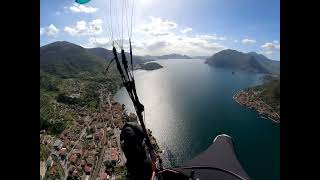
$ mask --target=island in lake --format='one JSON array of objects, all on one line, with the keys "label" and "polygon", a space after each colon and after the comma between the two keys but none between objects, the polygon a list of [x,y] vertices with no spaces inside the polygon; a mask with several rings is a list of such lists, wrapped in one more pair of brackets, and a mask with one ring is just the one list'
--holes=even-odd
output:
[{"label": "island in lake", "polygon": [[159,69],[164,67],[159,64],[155,62],[150,62],[148,63],[147,63],[139,65],[139,67],[137,69],[149,70],[148,71]]},{"label": "island in lake", "polygon": [[262,85],[251,88],[248,88],[244,90],[238,92],[234,95],[233,99],[238,103],[246,107],[251,108],[255,110],[264,117],[265,116],[270,119],[274,120],[276,122],[280,122],[280,79],[275,79],[277,80],[271,80],[267,82]]}]

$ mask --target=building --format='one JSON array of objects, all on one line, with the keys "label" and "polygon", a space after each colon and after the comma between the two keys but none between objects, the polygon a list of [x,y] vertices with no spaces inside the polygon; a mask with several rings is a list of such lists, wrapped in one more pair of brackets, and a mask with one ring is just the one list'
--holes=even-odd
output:
[{"label": "building", "polygon": [[98,123],[97,125],[97,129],[100,129],[104,127],[104,123]]},{"label": "building", "polygon": [[80,166],[76,166],[78,167],[76,168],[78,172],[80,172],[84,169]]},{"label": "building", "polygon": [[78,158],[77,154],[72,154],[69,159],[70,163],[70,164],[75,165],[77,163],[78,159]]},{"label": "building", "polygon": [[83,125],[85,123],[84,119],[80,118],[77,122],[81,125]]},{"label": "building", "polygon": [[81,157],[83,153],[82,149],[73,149],[72,152],[72,154],[75,154],[79,157]]},{"label": "building", "polygon": [[91,155],[89,155],[86,160],[87,164],[87,165],[92,166],[94,165],[95,161],[95,157]]},{"label": "building", "polygon": [[86,163],[86,161],[85,160],[81,160],[81,164],[80,162],[81,167],[85,167]]},{"label": "building", "polygon": [[117,118],[119,119],[116,119],[114,123],[117,128],[122,129],[123,125],[124,126],[123,122],[121,118]]},{"label": "building", "polygon": [[89,135],[88,136],[87,134],[86,139],[90,140],[93,139],[93,135],[91,134]]},{"label": "building", "polygon": [[93,133],[97,130],[97,129],[96,125],[91,125],[89,129],[90,132]]},{"label": "building", "polygon": [[40,176],[43,177],[45,176],[47,170],[46,163],[47,162],[41,161],[40,162]]},{"label": "building", "polygon": [[90,176],[88,175],[86,175],[85,180],[89,180]]},{"label": "building", "polygon": [[92,166],[86,165],[84,169],[84,170],[86,174],[86,175],[90,175],[92,171]]},{"label": "building", "polygon": [[62,148],[67,148],[69,143],[69,140],[66,139],[63,143],[62,146]]},{"label": "building", "polygon": [[119,154],[116,148],[111,148],[111,163],[114,165],[116,165],[117,161],[118,163],[119,158]]},{"label": "building", "polygon": [[60,150],[63,144],[63,142],[59,139],[57,139],[54,143],[53,145],[54,149],[59,150]]},{"label": "building", "polygon": [[47,161],[46,160],[46,165],[48,168],[52,166],[53,165],[53,161],[50,155]]},{"label": "building", "polygon": [[104,134],[104,130],[102,128],[97,131],[96,132],[94,136],[95,140],[101,140],[103,138]]},{"label": "building", "polygon": [[52,168],[51,167],[49,172],[51,176],[55,176],[57,173],[57,169],[54,165]]},{"label": "building", "polygon": [[89,153],[87,149],[84,149],[83,152],[83,156],[84,158],[88,157],[88,153]]},{"label": "building", "polygon": [[66,157],[67,153],[67,149],[65,148],[61,148],[59,152],[59,157],[60,155],[61,159],[64,159]]},{"label": "building", "polygon": [[69,176],[72,176],[73,171],[75,170],[75,166],[74,165],[70,165],[69,170],[68,168],[68,172]]},{"label": "building", "polygon": [[52,140],[52,137],[51,137],[47,135],[43,135],[41,138],[41,143],[47,145],[47,144],[51,144]]},{"label": "building", "polygon": [[72,174],[73,177],[79,177],[79,172],[76,170],[74,170]]},{"label": "building", "polygon": [[105,172],[101,172],[103,173],[100,173],[98,178],[96,179],[99,180],[110,180],[110,176]]},{"label": "building", "polygon": [[89,148],[92,149],[96,149],[97,147],[97,146],[94,141],[91,141],[89,144]]}]

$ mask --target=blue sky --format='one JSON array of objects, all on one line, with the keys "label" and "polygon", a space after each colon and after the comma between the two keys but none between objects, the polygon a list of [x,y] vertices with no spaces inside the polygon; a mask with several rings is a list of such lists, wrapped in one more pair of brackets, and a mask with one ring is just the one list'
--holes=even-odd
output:
[{"label": "blue sky", "polygon": [[[211,55],[226,48],[235,49],[244,52],[254,51],[265,55],[274,60],[280,60],[280,0],[244,0],[134,0],[134,14],[132,22],[133,26],[132,31],[132,41],[134,53],[140,55],[157,55],[173,53],[178,53],[190,55]],[[40,13],[40,46],[56,41],[67,41],[75,43],[85,47],[99,47],[110,48],[113,39],[122,39],[122,31],[124,42],[122,44],[119,40],[117,45],[125,48],[129,47],[126,40],[128,39],[125,12],[127,12],[129,24],[131,11],[130,9],[122,11],[122,6],[124,1],[131,9],[133,0],[94,0],[84,5],[80,6],[72,0],[41,0]],[[122,29],[122,14],[124,18],[123,32]],[[111,15],[109,9],[111,3],[112,10]],[[114,37],[111,36],[110,30],[112,30]],[[119,32],[116,37],[115,32]],[[118,9],[117,15],[115,9]]]}]

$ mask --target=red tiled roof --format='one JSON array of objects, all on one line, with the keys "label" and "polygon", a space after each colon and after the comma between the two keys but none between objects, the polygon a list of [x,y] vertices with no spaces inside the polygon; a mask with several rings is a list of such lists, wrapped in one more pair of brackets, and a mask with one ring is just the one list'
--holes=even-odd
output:
[{"label": "red tiled roof", "polygon": [[92,167],[91,167],[87,165],[86,165],[84,170],[86,171],[84,172],[90,173],[92,171]]},{"label": "red tiled roof", "polygon": [[67,151],[67,149],[66,148],[62,148],[59,152],[59,155],[65,155]]},{"label": "red tiled roof", "polygon": [[109,179],[109,175],[107,173],[103,172],[99,174],[99,180],[108,180]]},{"label": "red tiled roof", "polygon": [[76,154],[75,154],[71,155],[71,156],[69,160],[71,162],[76,163],[76,162],[78,158]]},{"label": "red tiled roof", "polygon": [[118,152],[116,148],[111,148],[111,160],[119,161],[118,160]]}]

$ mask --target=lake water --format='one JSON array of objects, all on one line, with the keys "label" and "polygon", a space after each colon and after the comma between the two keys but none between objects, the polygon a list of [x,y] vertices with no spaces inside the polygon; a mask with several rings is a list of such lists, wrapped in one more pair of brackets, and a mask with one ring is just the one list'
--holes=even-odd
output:
[{"label": "lake water", "polygon": [[[252,179],[263,180],[275,180],[280,179],[280,125],[270,120],[261,118],[258,113],[237,104],[232,98],[235,92],[244,88],[261,84],[260,75],[238,71],[233,74],[231,70],[211,67],[204,63],[204,60],[190,59],[181,59],[177,60],[165,60],[155,61],[165,67],[160,69],[152,71],[136,70],[135,75],[137,92],[141,102],[145,107],[145,123],[147,127],[151,129],[158,142],[160,148],[165,150],[163,157],[166,166],[171,166],[178,165],[183,162],[192,158],[209,147],[215,137],[220,134],[224,133],[233,137],[235,149],[238,158],[244,168]],[[126,105],[127,112],[134,112],[133,106],[125,89],[121,89],[115,96],[115,100]]]}]

